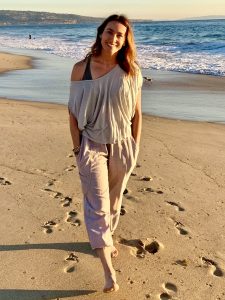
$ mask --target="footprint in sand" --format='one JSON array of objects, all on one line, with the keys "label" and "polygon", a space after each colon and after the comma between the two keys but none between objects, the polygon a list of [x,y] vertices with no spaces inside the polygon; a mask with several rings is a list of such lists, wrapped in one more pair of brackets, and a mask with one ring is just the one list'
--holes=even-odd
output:
[{"label": "footprint in sand", "polygon": [[224,275],[223,271],[221,269],[218,265],[217,263],[210,259],[203,257],[201,257],[201,259],[203,266],[209,267],[210,271],[211,274],[217,277],[223,277]]},{"label": "footprint in sand", "polygon": [[189,232],[185,229],[183,224],[182,223],[177,221],[172,218],[168,218],[175,223],[174,224],[174,225],[180,235],[188,235]]},{"label": "footprint in sand", "polygon": [[158,252],[163,246],[162,244],[155,240],[152,240],[148,238],[144,240],[137,239],[135,240],[130,240],[122,239],[118,242],[121,244],[131,247],[131,254],[139,258],[143,258],[145,257],[147,253],[154,254]]},{"label": "footprint in sand", "polygon": [[160,294],[159,299],[164,300],[172,299],[170,295],[169,294],[164,292],[165,293]]},{"label": "footprint in sand", "polygon": [[181,222],[177,222],[177,220],[174,225],[175,225],[176,229],[177,229],[179,234],[182,235],[188,235],[188,231],[184,228],[184,226]]},{"label": "footprint in sand", "polygon": [[125,195],[129,193],[128,189],[126,187],[123,193],[123,195]]},{"label": "footprint in sand", "polygon": [[175,202],[171,201],[166,201],[167,204],[173,206],[174,206],[177,211],[185,211],[185,209]]},{"label": "footprint in sand", "polygon": [[47,192],[49,192],[51,197],[55,198],[56,199],[60,199],[60,201],[62,205],[62,207],[66,207],[70,206],[71,202],[72,202],[72,198],[68,196],[66,196],[64,197],[62,193],[57,191],[52,190],[48,188],[44,188],[43,190],[42,188],[42,191]]},{"label": "footprint in sand", "polygon": [[64,270],[65,273],[71,273],[75,271],[75,266],[67,266]]},{"label": "footprint in sand", "polygon": [[161,245],[156,241],[151,241],[153,242],[144,245],[144,249],[148,252],[152,254],[154,254],[158,252],[161,247]]},{"label": "footprint in sand", "polygon": [[167,291],[165,292],[172,293],[170,292],[174,293],[177,293],[177,289],[178,290],[176,285],[170,282],[167,282],[163,284],[163,288]]},{"label": "footprint in sand", "polygon": [[55,184],[53,183],[57,180],[56,179],[53,179],[49,180],[47,184],[45,185],[47,186],[51,186]]},{"label": "footprint in sand", "polygon": [[72,202],[72,198],[67,196],[63,198],[62,198],[60,202],[61,202],[63,207],[67,207],[70,206],[71,202]]},{"label": "footprint in sand", "polygon": [[139,180],[146,181],[151,181],[154,179],[150,176],[143,176],[139,178],[141,179]]},{"label": "footprint in sand", "polygon": [[68,172],[72,171],[77,167],[74,165],[70,165],[72,166],[68,166],[64,171]]},{"label": "footprint in sand", "polygon": [[76,227],[81,225],[81,222],[79,218],[77,218],[78,213],[75,211],[71,211],[67,213],[66,223],[67,222],[71,224],[71,225],[76,226]]},{"label": "footprint in sand", "polygon": [[127,212],[124,206],[123,205],[121,206],[120,215],[122,216],[126,214]]},{"label": "footprint in sand", "polygon": [[48,234],[52,233],[53,231],[52,227],[53,228],[55,226],[57,226],[56,222],[52,221],[48,221],[46,222],[42,225],[41,226],[43,229],[44,227],[44,232]]},{"label": "footprint in sand", "polygon": [[12,183],[6,179],[2,177],[0,177],[0,185],[11,185]]},{"label": "footprint in sand", "polygon": [[148,192],[159,194],[163,194],[163,191],[160,190],[156,190],[150,187],[146,187],[141,189],[138,191],[143,193]]},{"label": "footprint in sand", "polygon": [[125,189],[123,193],[123,195],[126,199],[137,202],[137,198],[131,195],[131,191],[126,188]]},{"label": "footprint in sand", "polygon": [[186,259],[182,259],[184,260],[176,260],[175,263],[172,264],[183,266],[181,267],[187,267],[188,264]]},{"label": "footprint in sand", "polygon": [[78,263],[79,262],[79,258],[78,257],[75,253],[76,252],[71,252],[65,260],[68,261],[74,261]]},{"label": "footprint in sand", "polygon": [[137,176],[137,173],[132,172],[131,175],[132,176]]},{"label": "footprint in sand", "polygon": [[75,266],[74,264],[79,262],[79,258],[78,257],[75,253],[76,252],[71,252],[65,260],[65,261],[70,263],[70,265],[66,266],[64,270],[65,273],[71,273],[75,271]]},{"label": "footprint in sand", "polygon": [[48,188],[43,188],[45,189],[40,189],[45,192],[49,192],[51,197],[56,198],[62,198],[63,196],[61,192],[55,191]]}]

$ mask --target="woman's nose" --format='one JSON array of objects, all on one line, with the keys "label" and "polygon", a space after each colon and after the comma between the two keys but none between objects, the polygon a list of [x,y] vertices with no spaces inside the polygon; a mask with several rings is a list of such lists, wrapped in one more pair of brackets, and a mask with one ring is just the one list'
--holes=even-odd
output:
[{"label": "woman's nose", "polygon": [[116,34],[112,34],[111,37],[110,41],[113,43],[115,43],[117,38]]}]

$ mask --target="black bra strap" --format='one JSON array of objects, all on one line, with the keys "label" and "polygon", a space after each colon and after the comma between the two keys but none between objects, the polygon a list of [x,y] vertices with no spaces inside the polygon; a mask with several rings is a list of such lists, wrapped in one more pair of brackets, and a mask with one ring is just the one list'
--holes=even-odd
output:
[{"label": "black bra strap", "polygon": [[90,63],[91,57],[88,57],[86,66],[84,74],[82,80],[92,80],[92,77],[90,67]]}]

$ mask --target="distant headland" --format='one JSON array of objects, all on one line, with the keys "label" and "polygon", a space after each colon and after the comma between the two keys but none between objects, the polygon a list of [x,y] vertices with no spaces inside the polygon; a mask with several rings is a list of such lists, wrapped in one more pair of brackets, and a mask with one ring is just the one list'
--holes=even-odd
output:
[{"label": "distant headland", "polygon": [[[104,20],[104,18],[100,18],[94,17],[84,16],[73,14],[65,14],[45,12],[27,11],[4,10],[0,10],[0,26],[15,25],[20,25],[43,24],[72,24],[87,23],[100,22]],[[135,22],[149,22],[152,20],[148,20],[136,19],[131,21]]]}]

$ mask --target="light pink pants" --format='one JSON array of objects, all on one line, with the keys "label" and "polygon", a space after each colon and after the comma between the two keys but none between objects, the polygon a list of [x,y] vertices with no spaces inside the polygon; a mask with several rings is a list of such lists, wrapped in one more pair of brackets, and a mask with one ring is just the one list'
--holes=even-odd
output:
[{"label": "light pink pants", "polygon": [[88,235],[92,249],[105,247],[113,245],[112,235],[118,224],[119,219],[123,193],[130,175],[136,163],[138,151],[134,140],[132,136],[115,144],[99,144],[83,136],[82,139],[80,152],[76,158],[80,176],[84,198],[84,217]]}]

